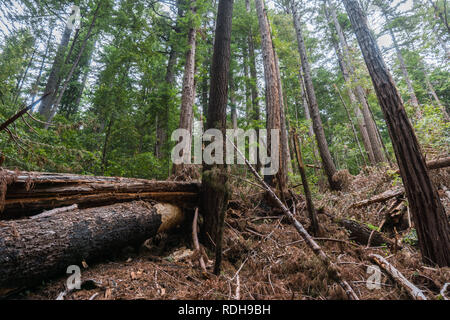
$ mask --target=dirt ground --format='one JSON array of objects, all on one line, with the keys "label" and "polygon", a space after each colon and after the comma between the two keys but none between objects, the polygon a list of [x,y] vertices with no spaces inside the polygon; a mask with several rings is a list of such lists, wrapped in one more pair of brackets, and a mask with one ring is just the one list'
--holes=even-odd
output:
[{"label": "dirt ground", "polygon": [[[251,184],[236,180],[234,184],[234,194],[227,213],[224,241],[224,261],[221,276],[211,275],[213,260],[207,262],[208,274],[203,273],[198,263],[199,253],[194,251],[189,232],[177,232],[148,239],[138,252],[128,247],[115,260],[94,265],[85,262],[82,271],[82,289],[64,294],[64,299],[93,299],[97,300],[112,299],[291,299],[306,300],[347,299],[345,292],[330,279],[321,263],[279,211],[268,206],[264,199],[263,191]],[[428,299],[443,299],[440,292],[445,283],[450,281],[450,269],[422,264],[416,241],[410,228],[400,230],[386,228],[384,235],[396,241],[401,249],[383,246],[372,247],[354,242],[345,229],[334,222],[334,218],[350,218],[370,226],[379,226],[385,217],[383,213],[394,200],[379,203],[356,209],[348,208],[351,204],[393,188],[402,182],[393,172],[372,168],[355,177],[348,176],[347,189],[341,192],[327,192],[314,200],[324,233],[317,241],[334,262],[341,268],[343,279],[347,281],[361,299],[410,299],[409,295],[383,271],[378,288],[368,289],[367,281],[371,274],[367,269],[375,264],[367,257],[371,253],[376,253],[384,257],[410,281],[423,291]],[[66,276],[46,282],[39,287],[17,294],[14,299],[55,299],[65,290]],[[433,172],[433,178],[447,212],[450,213],[450,193],[445,189],[450,187],[450,169],[443,169]],[[309,226],[301,185],[295,189],[298,194],[295,206],[296,217],[305,227]]]}]

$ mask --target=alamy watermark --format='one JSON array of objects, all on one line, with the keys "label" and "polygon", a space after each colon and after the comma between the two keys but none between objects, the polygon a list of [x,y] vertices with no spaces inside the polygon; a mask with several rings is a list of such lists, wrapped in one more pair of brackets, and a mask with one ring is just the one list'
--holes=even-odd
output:
[{"label": "alamy watermark", "polygon": [[81,288],[81,270],[79,266],[75,265],[69,265],[67,269],[66,273],[71,275],[67,278],[66,283],[66,287],[68,291],[75,290],[80,290]]},{"label": "alamy watermark", "polygon": [[380,269],[378,266],[374,265],[370,265],[367,269],[366,273],[370,275],[366,281],[366,285],[369,290],[372,290],[377,289],[377,290],[381,289],[381,278],[382,274]]},{"label": "alamy watermark", "polygon": [[73,30],[73,29],[75,25],[79,27],[81,23],[81,20],[80,7],[76,5],[73,5],[71,9],[71,13],[72,12],[68,19],[67,24],[67,28],[71,30]]},{"label": "alamy watermark", "polygon": [[[189,130],[183,129],[177,129],[171,134],[171,139],[178,142],[171,152],[171,159],[174,164],[200,164],[205,163],[209,165],[218,164],[245,164],[244,158],[236,154],[234,144],[242,154],[246,155],[246,142],[248,138],[248,160],[250,164],[257,164],[258,158],[260,163],[263,167],[263,175],[275,175],[279,169],[280,132],[278,128],[270,130],[270,156],[267,151],[268,133],[267,129],[249,129],[245,131],[242,129],[227,129],[225,138],[220,130],[216,129],[209,129],[203,133],[191,135]],[[203,142],[210,142],[203,150],[202,149]],[[193,162],[191,155],[191,149],[193,143]]]}]

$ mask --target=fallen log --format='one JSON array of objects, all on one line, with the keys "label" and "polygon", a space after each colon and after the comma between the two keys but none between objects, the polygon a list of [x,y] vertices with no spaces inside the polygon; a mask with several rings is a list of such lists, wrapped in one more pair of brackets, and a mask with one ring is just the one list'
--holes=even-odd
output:
[{"label": "fallen log", "polygon": [[370,246],[379,246],[388,245],[389,247],[394,246],[394,241],[391,240],[383,236],[383,234],[375,230],[370,229],[369,227],[354,220],[346,219],[340,219],[336,221],[347,230],[350,232],[350,239],[360,244],[364,245],[368,245],[370,238]]},{"label": "fallen log", "polygon": [[[390,199],[401,196],[405,193],[405,189],[402,187],[386,191],[369,199],[368,199],[351,204],[349,208],[358,208],[372,204],[389,200]],[[429,161],[426,164],[429,170],[439,169],[443,168],[450,167],[450,157],[445,157],[447,158],[442,158]],[[399,170],[396,170],[395,173],[399,173]]]},{"label": "fallen log", "polygon": [[405,193],[405,189],[402,187],[386,191],[369,199],[364,200],[359,202],[354,203],[348,208],[358,208],[372,204],[389,200],[390,199],[401,196]]},{"label": "fallen log", "polygon": [[191,192],[144,192],[142,193],[105,193],[81,195],[57,197],[35,198],[5,199],[4,210],[1,216],[3,219],[16,218],[24,216],[31,216],[44,210],[76,204],[81,208],[86,208],[136,200],[151,200],[176,204],[182,206],[197,205],[198,194]]},{"label": "fallen log", "polygon": [[424,295],[422,291],[409,281],[394,267],[385,259],[381,256],[376,254],[370,254],[369,256],[373,262],[374,262],[378,265],[394,279],[401,287],[405,289],[411,298],[415,300],[427,300],[426,296]]},{"label": "fallen log", "polygon": [[[445,157],[447,158],[442,158],[431,160],[426,162],[426,165],[429,170],[439,169],[443,168],[450,167],[450,157]],[[398,169],[394,172],[396,173],[400,173],[399,169]]]},{"label": "fallen log", "polygon": [[69,174],[39,173],[33,172],[27,173],[2,170],[3,175],[9,177],[9,183],[4,185],[6,189],[4,197],[0,207],[0,217],[4,219],[35,215],[45,210],[76,204],[81,208],[85,208],[135,200],[152,200],[171,203],[184,207],[196,206],[200,184],[195,182],[154,181],[150,180],[114,177],[104,177],[84,176]]},{"label": "fallen log", "polygon": [[166,231],[180,224],[184,218],[184,214],[180,208],[172,205],[159,203],[154,205],[141,201],[132,202],[81,210],[60,213],[35,219],[25,219],[10,221],[0,221],[0,289],[27,287],[40,283],[40,281],[64,274],[70,265],[81,265],[82,261],[90,263],[109,257],[113,253],[127,246],[136,246],[160,232]]},{"label": "fallen log", "polygon": [[6,198],[11,199],[33,197],[46,197],[63,196],[83,194],[89,194],[113,192],[120,193],[158,192],[198,192],[199,184],[194,182],[153,181],[148,181],[146,182],[112,183],[91,183],[55,185],[36,185],[32,188],[29,188],[16,182],[9,186]]}]

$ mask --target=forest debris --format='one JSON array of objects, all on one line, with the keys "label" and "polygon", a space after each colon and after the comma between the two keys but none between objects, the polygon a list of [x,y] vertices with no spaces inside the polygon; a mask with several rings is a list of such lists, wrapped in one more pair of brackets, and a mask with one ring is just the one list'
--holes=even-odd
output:
[{"label": "forest debris", "polygon": [[198,237],[198,233],[197,229],[198,229],[197,225],[198,215],[198,208],[196,208],[193,220],[192,229],[192,233],[194,248],[199,254],[200,252],[199,261],[200,265],[202,270],[205,275],[207,274],[206,266],[202,254],[201,256],[201,252]]},{"label": "forest debris", "polygon": [[[376,203],[386,201],[393,198],[401,196],[405,193],[405,189],[402,187],[397,188],[393,189],[383,192],[383,193],[362,201],[357,202],[352,204],[349,208],[358,208]],[[442,168],[446,167],[450,167],[450,157],[432,160],[426,163],[429,170]],[[398,169],[395,173],[399,173]]]},{"label": "forest debris", "polygon": [[[426,165],[429,170],[439,169],[443,168],[450,167],[450,157],[444,157],[446,158],[442,158],[431,160],[426,162]],[[394,172],[396,173],[400,173],[400,170],[398,169]]]},{"label": "forest debris", "polygon": [[370,244],[376,246],[381,246],[385,245],[394,246],[394,242],[391,240],[385,237],[380,232],[371,229],[365,225],[358,222],[354,220],[346,219],[342,219],[337,221],[341,225],[345,227],[350,233],[350,239],[355,241],[360,244],[365,245],[369,244],[369,239],[371,239]]},{"label": "forest debris", "polygon": [[401,196],[405,193],[405,189],[402,187],[394,189],[392,189],[384,192],[369,199],[368,199],[351,204],[349,208],[358,208],[376,203],[386,201],[393,198]]},{"label": "forest debris", "polygon": [[347,282],[341,278],[340,268],[334,264],[322,249],[304,228],[302,224],[296,219],[290,211],[281,201],[272,190],[264,181],[242,153],[228,137],[227,138],[237,152],[243,159],[253,174],[280,208],[294,226],[297,231],[307,244],[318,257],[329,273],[330,278],[340,284],[350,299],[359,300],[358,296]]},{"label": "forest debris", "polygon": [[371,259],[373,261],[389,274],[399,285],[405,289],[412,299],[417,300],[427,300],[426,296],[424,295],[422,291],[409,281],[394,267],[385,259],[381,256],[377,254],[370,254],[369,256]]}]

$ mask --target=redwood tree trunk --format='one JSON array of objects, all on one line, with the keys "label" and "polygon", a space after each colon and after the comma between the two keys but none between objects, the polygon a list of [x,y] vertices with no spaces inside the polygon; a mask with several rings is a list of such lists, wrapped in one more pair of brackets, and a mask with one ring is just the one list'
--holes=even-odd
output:
[{"label": "redwood tree trunk", "polygon": [[[233,0],[219,0],[215,36],[213,57],[212,60],[210,80],[210,90],[207,123],[206,129],[214,128],[221,130],[224,139],[223,144],[224,151],[226,144],[226,116],[228,97],[228,86],[231,51],[231,35],[233,4]],[[229,194],[227,179],[227,169],[226,164],[218,164],[208,165],[203,162],[203,171],[201,201],[202,211],[204,218],[204,225],[203,234],[205,243],[212,248],[215,246],[216,258],[214,272],[219,275],[220,270],[222,251],[222,242],[225,213],[227,206]]]},{"label": "redwood tree trunk", "polygon": [[340,190],[340,184],[333,180],[333,176],[337,171],[330,152],[328,146],[323,128],[316,97],[312,81],[310,66],[307,57],[303,36],[301,29],[300,22],[295,1],[291,0],[290,2],[293,15],[294,28],[295,28],[297,37],[299,54],[300,54],[304,77],[305,85],[309,103],[310,113],[312,119],[314,131],[318,145],[319,151],[322,161],[324,171],[328,179],[331,190]]},{"label": "redwood tree trunk", "polygon": [[155,148],[155,155],[158,159],[163,157],[163,149],[167,141],[168,133],[167,135],[168,127],[169,108],[171,104],[171,91],[173,84],[175,80],[174,67],[176,63],[177,57],[177,53],[172,45],[169,55],[166,69],[165,84],[163,96],[164,106],[161,106],[164,108],[161,113],[157,117],[156,139]]},{"label": "redwood tree trunk", "polygon": [[387,3],[381,3],[379,6],[385,18],[386,22],[387,28],[391,37],[397,56],[400,66],[400,68],[407,86],[410,97],[411,105],[415,108],[417,116],[421,116],[421,112],[419,102],[416,95],[408,72],[406,66],[405,62],[395,35],[394,31],[390,25],[391,22],[389,16],[388,9],[389,7]]},{"label": "redwood tree trunk", "polygon": [[[283,153],[283,132],[282,122],[283,118],[282,111],[282,104],[280,92],[279,73],[271,36],[269,22],[265,13],[263,0],[255,0],[256,9],[259,23],[261,38],[261,42],[263,57],[264,71],[266,91],[267,133],[267,150],[270,151],[272,143],[277,143],[279,147],[278,151],[279,163],[279,169],[276,175],[265,175],[265,181],[273,187],[277,184],[282,195],[286,189],[287,177],[286,169],[284,157],[287,155]],[[278,129],[280,132],[278,141],[273,141],[270,132],[273,129]]]},{"label": "redwood tree trunk", "polygon": [[[196,44],[196,28],[192,25],[188,32],[188,49],[186,53],[185,71],[184,73],[182,94],[181,101],[181,108],[179,128],[188,130],[191,136],[192,134],[193,108],[195,97],[195,82],[194,84],[195,70]],[[192,138],[190,135],[189,137],[186,149],[187,155],[181,155],[187,158],[185,159],[191,159],[191,146]],[[183,169],[184,165],[180,164],[181,165],[174,165],[173,170],[175,174],[180,174]],[[196,11],[195,7],[195,1],[191,1],[191,12],[194,16]]]},{"label": "redwood tree trunk", "polygon": [[49,75],[45,89],[44,93],[52,92],[52,94],[43,99],[39,108],[38,112],[42,115],[47,119],[51,116],[51,108],[56,97],[56,92],[59,81],[60,75],[64,60],[64,55],[71,37],[72,30],[67,24],[66,26],[59,45],[52,68]]},{"label": "redwood tree trunk", "polygon": [[385,117],[407,196],[417,232],[423,260],[426,264],[432,262],[442,266],[450,266],[450,230],[448,221],[437,191],[430,178],[421,149],[407,115],[400,95],[384,61],[380,50],[371,32],[368,27],[366,18],[356,0],[343,0],[361,49]]},{"label": "redwood tree trunk", "polygon": [[[252,120],[260,120],[260,113],[258,99],[257,79],[256,62],[255,54],[254,41],[252,31],[250,27],[248,38],[249,62],[250,75],[251,79],[250,84],[251,89],[252,107]],[[247,12],[251,12],[250,4],[250,0],[246,0],[246,8]]]}]

